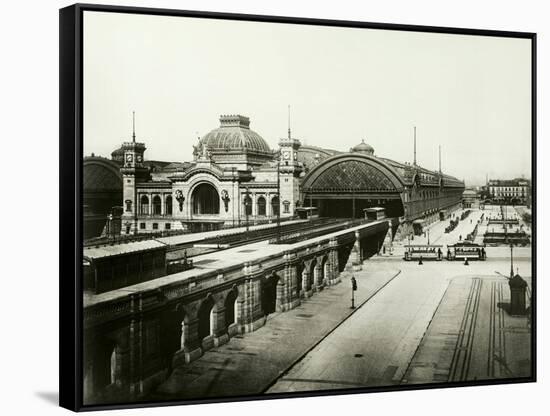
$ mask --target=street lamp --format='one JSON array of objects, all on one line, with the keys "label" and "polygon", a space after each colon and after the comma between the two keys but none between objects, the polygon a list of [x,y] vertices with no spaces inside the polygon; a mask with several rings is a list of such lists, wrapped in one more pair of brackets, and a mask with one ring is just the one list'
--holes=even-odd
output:
[{"label": "street lamp", "polygon": [[235,204],[235,183],[236,179],[235,178],[235,167],[232,167],[232,198],[233,202],[232,211],[232,226],[234,229],[235,225],[235,208],[234,210]]},{"label": "street lamp", "polygon": [[250,202],[249,190],[248,185],[245,189],[245,207],[246,227],[246,232],[247,238],[248,240],[249,224],[249,210]]},{"label": "street lamp", "polygon": [[428,227],[427,232],[427,245],[430,245],[430,231]]}]

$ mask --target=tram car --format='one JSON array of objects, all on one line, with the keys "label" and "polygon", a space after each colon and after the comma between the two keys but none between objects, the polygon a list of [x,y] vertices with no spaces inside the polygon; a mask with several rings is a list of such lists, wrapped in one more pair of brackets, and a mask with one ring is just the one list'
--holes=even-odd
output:
[{"label": "tram car", "polygon": [[486,255],[485,246],[471,242],[466,241],[448,246],[447,257],[448,260],[465,260],[466,258],[469,260],[479,260],[483,261],[486,260]]},{"label": "tram car", "polygon": [[318,209],[317,207],[299,207],[301,208],[296,208],[296,213],[299,219],[315,219],[319,218],[319,214]]},{"label": "tram car", "polygon": [[443,252],[442,245],[405,245],[405,249],[404,258],[405,261],[418,260],[432,260],[441,261],[443,258]]},{"label": "tram car", "polygon": [[381,207],[373,207],[371,208],[366,208],[363,210],[365,219],[372,220],[380,220],[386,218],[385,209]]}]

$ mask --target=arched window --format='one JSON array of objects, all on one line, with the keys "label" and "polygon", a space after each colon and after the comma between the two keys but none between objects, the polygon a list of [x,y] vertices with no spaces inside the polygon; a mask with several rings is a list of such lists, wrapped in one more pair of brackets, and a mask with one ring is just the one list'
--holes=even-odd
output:
[{"label": "arched window", "polygon": [[152,201],[153,215],[161,215],[161,206],[162,208],[161,200],[160,196],[156,195],[155,194]]},{"label": "arched window", "polygon": [[132,202],[131,200],[127,200],[125,201],[126,207],[126,212],[131,212],[132,210]]},{"label": "arched window", "polygon": [[193,214],[219,214],[220,204],[220,198],[218,193],[214,186],[208,183],[202,183],[195,188],[193,192],[192,197]]},{"label": "arched window", "polygon": [[171,195],[169,195],[166,197],[165,204],[165,209],[166,215],[172,215],[173,211],[172,203],[173,200]]},{"label": "arched window", "polygon": [[266,214],[266,201],[264,197],[260,196],[258,199],[257,203],[258,205],[258,215],[261,216],[265,216]]},{"label": "arched window", "polygon": [[251,199],[250,195],[246,195],[244,199],[244,209],[245,215],[252,215],[252,197]]},{"label": "arched window", "polygon": [[283,213],[290,213],[290,202],[285,200],[283,203],[284,209]]},{"label": "arched window", "polygon": [[279,214],[280,208],[279,198],[280,197],[276,196],[271,199],[272,212],[275,217],[276,216]]},{"label": "arched window", "polygon": [[149,213],[149,198],[145,195],[143,195],[140,200],[140,210],[141,214],[148,215]]}]

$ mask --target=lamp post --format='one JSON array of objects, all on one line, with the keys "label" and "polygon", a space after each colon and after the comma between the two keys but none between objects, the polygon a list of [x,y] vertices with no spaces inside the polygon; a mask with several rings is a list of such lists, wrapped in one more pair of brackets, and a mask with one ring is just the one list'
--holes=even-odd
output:
[{"label": "lamp post", "polygon": [[427,245],[430,245],[430,231],[428,227],[427,232]]},{"label": "lamp post", "polygon": [[356,219],[355,218],[355,197],[354,190],[352,187],[352,220]]},{"label": "lamp post", "polygon": [[235,209],[234,211],[235,203],[235,167],[232,167],[232,199],[233,203],[232,210],[232,228],[236,227],[235,226]]},{"label": "lamp post", "polygon": [[246,237],[248,240],[249,224],[249,211],[250,201],[249,190],[248,185],[245,189],[245,207],[246,227]]}]

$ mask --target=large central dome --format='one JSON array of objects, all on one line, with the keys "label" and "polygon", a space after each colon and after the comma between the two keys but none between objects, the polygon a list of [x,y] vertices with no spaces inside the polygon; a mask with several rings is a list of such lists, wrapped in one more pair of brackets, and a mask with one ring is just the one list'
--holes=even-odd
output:
[{"label": "large central dome", "polygon": [[241,115],[222,115],[220,118],[220,127],[206,134],[200,141],[200,147],[206,146],[209,151],[217,153],[221,151],[226,152],[233,152],[238,151],[242,153],[253,153],[263,155],[271,155],[272,151],[267,143],[260,135],[249,128],[250,122],[249,118]]}]

